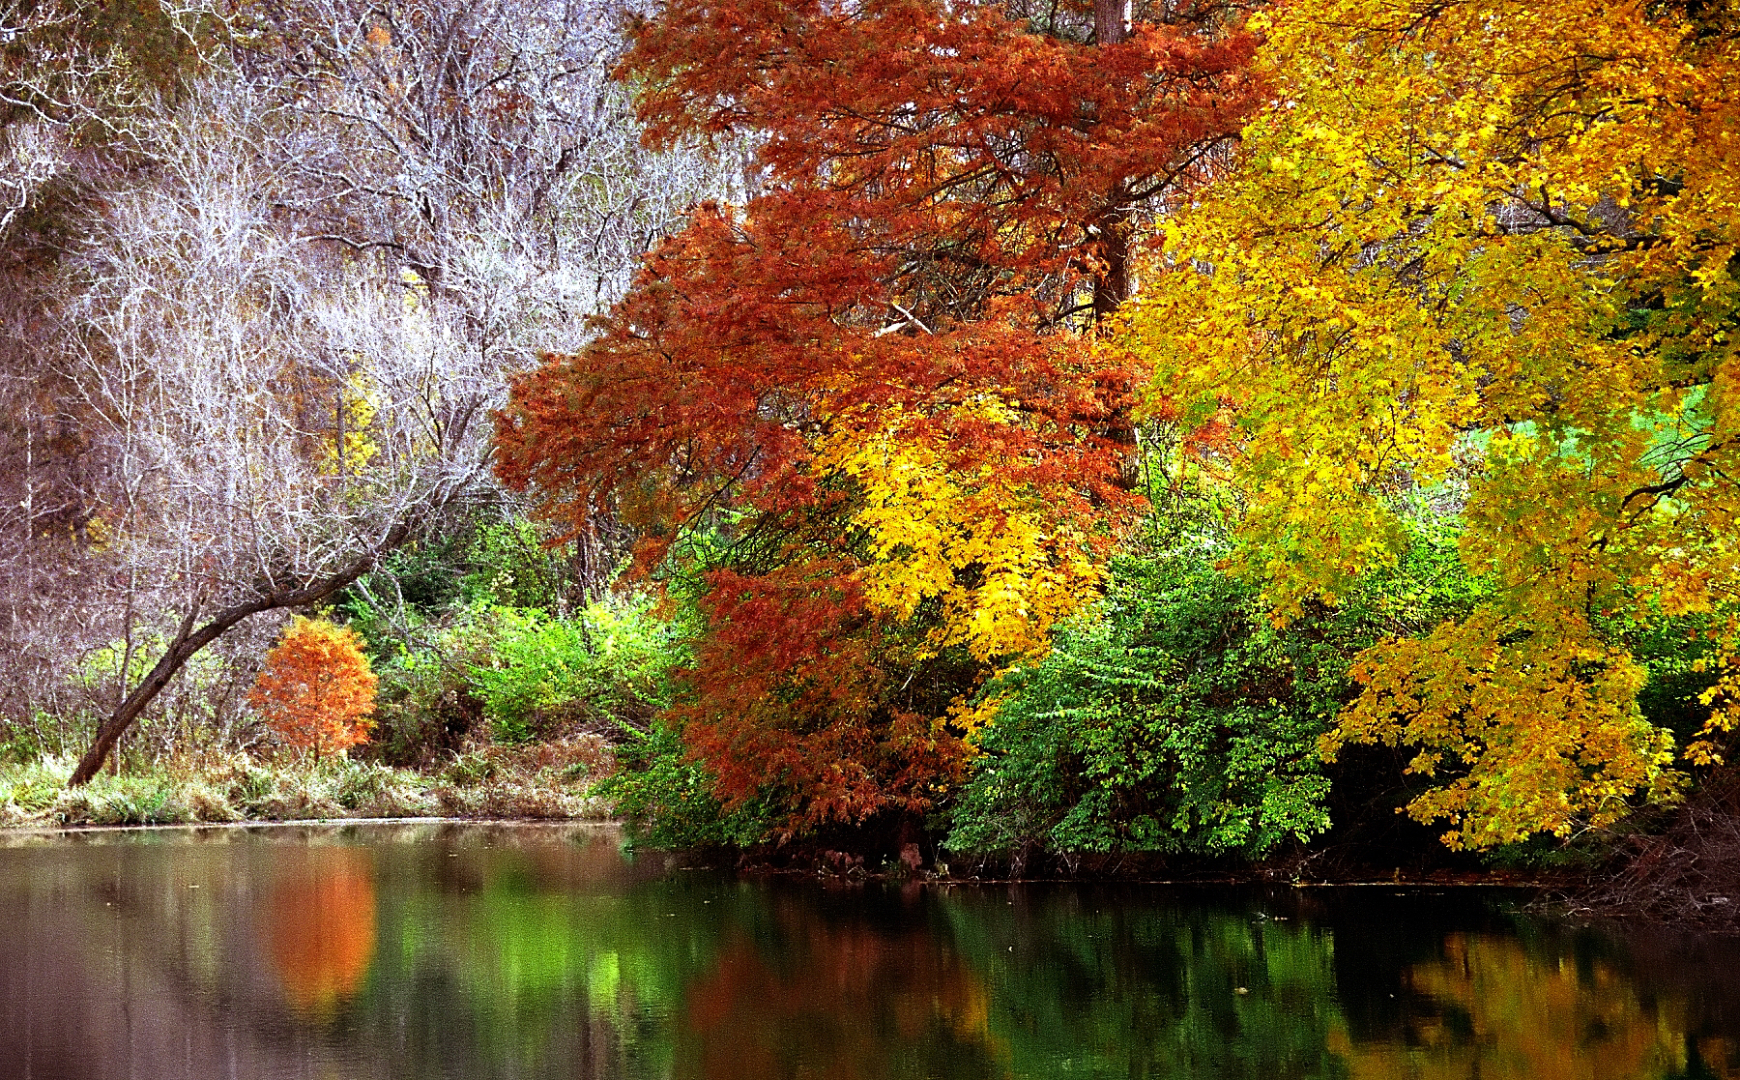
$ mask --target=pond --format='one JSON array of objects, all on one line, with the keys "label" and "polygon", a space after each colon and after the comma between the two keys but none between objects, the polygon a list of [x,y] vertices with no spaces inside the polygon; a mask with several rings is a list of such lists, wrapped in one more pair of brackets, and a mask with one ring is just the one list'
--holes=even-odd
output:
[{"label": "pond", "polygon": [[374,825],[0,836],[0,1077],[51,1080],[273,1078],[1048,1078],[1530,1077],[1645,1078],[1740,1076],[1740,948],[1733,942],[1634,930],[1621,935],[1524,916],[1492,890],[1292,889],[1189,891],[1157,886],[862,885],[753,881],[667,867],[663,856],[624,857],[614,829],[577,826]]}]

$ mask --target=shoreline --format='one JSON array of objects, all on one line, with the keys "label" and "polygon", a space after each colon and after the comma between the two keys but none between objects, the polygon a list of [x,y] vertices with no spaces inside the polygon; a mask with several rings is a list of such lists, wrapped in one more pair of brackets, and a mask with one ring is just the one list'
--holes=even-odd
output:
[{"label": "shoreline", "polygon": [[[1078,874],[1071,876],[966,876],[928,868],[910,873],[869,872],[840,874],[816,867],[778,866],[739,861],[737,866],[690,851],[655,851],[648,848],[647,854],[678,860],[680,869],[705,869],[751,877],[815,880],[838,884],[881,882],[945,885],[1143,885],[1183,888],[1241,888],[1260,886],[1300,889],[1352,888],[1457,889],[1463,888],[1548,890],[1572,884],[1566,879],[1508,877],[1505,872],[1435,876],[1430,873],[1386,878],[1356,875],[1346,879],[1290,880],[1271,871],[1219,872],[1201,877]],[[411,815],[386,817],[268,818],[229,821],[116,824],[0,825],[0,848],[10,839],[74,840],[83,836],[215,832],[234,832],[302,828],[337,829],[361,827],[450,826],[623,830],[628,823],[619,818],[466,816]]]},{"label": "shoreline", "polygon": [[136,824],[98,824],[70,823],[58,825],[36,825],[24,824],[0,826],[0,846],[11,837],[75,837],[80,835],[212,831],[245,831],[261,829],[304,827],[341,828],[360,826],[396,826],[441,825],[581,827],[620,830],[625,824],[618,819],[577,818],[419,816],[375,817],[353,817],[256,819],[232,821],[150,823]]}]

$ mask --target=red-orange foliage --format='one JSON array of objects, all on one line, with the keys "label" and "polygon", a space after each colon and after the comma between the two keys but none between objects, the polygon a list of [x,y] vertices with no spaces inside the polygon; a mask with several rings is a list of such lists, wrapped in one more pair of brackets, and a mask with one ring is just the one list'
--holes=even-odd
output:
[{"label": "red-orange foliage", "polygon": [[698,644],[690,681],[703,692],[677,713],[686,723],[687,743],[717,774],[719,793],[730,808],[755,795],[782,799],[790,824],[801,827],[828,821],[858,821],[886,809],[921,813],[942,785],[956,779],[965,761],[962,745],[942,721],[902,700],[890,683],[899,636],[867,609],[847,566],[825,562],[807,562],[752,576],[729,570],[713,571],[704,604],[711,630]]},{"label": "red-orange foliage", "polygon": [[376,942],[376,896],[369,854],[355,848],[306,848],[284,870],[261,909],[260,931],[290,1006],[305,1014],[328,1015],[361,987],[370,967]]},{"label": "red-orange foliage", "polygon": [[[651,255],[632,292],[601,324],[599,338],[580,354],[552,357],[517,385],[499,426],[501,476],[542,494],[548,513],[580,529],[590,514],[615,515],[642,530],[641,565],[656,563],[685,528],[720,528],[732,547],[709,582],[712,627],[699,649],[687,738],[718,773],[728,802],[783,785],[803,822],[859,818],[883,808],[918,808],[957,765],[962,747],[940,720],[950,699],[985,673],[915,641],[912,622],[948,617],[924,606],[902,613],[866,604],[862,568],[902,557],[891,539],[877,553],[862,520],[865,456],[842,468],[840,446],[924,446],[923,469],[975,516],[968,533],[991,537],[1000,527],[986,477],[1018,499],[1035,556],[1077,566],[1108,540],[1107,519],[1135,506],[1123,473],[1132,440],[1130,363],[1082,333],[1125,298],[1135,219],[1185,188],[1238,126],[1257,90],[1241,72],[1251,50],[1246,36],[1210,30],[1213,20],[1137,26],[1122,40],[1090,44],[1083,25],[1033,29],[993,6],[900,0],[841,5],[812,0],[672,0],[638,30],[622,71],[646,86],[641,108],[654,142],[729,132],[757,132],[765,187],[745,208],[703,206],[686,230]],[[969,588],[984,568],[956,563],[951,572]]]},{"label": "red-orange foliage", "polygon": [[729,942],[705,977],[688,988],[685,1038],[677,1044],[678,1074],[726,1080],[803,1075],[793,1059],[826,1063],[826,1075],[835,1080],[910,1074],[912,1061],[961,1061],[960,1075],[984,1074],[972,1066],[999,1058],[997,1038],[988,1025],[992,987],[963,958],[932,935],[857,922],[827,921],[794,905],[778,910],[778,939],[790,953],[790,962],[775,964],[747,937]]},{"label": "red-orange foliage", "polygon": [[267,656],[249,700],[287,745],[316,753],[339,753],[368,739],[377,683],[356,631],[321,619],[297,618]]}]

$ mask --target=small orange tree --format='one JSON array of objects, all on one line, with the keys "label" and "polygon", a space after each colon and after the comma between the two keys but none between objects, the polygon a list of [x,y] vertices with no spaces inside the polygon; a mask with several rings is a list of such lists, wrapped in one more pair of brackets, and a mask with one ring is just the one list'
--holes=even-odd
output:
[{"label": "small orange tree", "polygon": [[313,750],[317,761],[322,752],[338,753],[367,740],[375,699],[377,681],[355,631],[326,620],[297,617],[279,642],[269,653],[248,701],[261,712],[277,734],[292,747]]}]

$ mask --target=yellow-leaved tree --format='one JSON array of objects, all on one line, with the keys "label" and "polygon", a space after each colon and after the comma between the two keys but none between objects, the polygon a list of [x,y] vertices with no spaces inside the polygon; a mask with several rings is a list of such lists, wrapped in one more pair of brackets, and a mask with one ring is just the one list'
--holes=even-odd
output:
[{"label": "yellow-leaved tree", "polygon": [[1740,510],[1740,357],[1736,353],[1736,245],[1740,216],[1740,20],[1735,2],[1293,0],[1258,19],[1274,103],[1244,130],[1239,167],[1202,202],[1168,225],[1167,252],[1129,326],[1133,346],[1156,365],[1155,394],[1188,417],[1220,416],[1239,432],[1235,475],[1248,502],[1236,570],[1263,581],[1277,620],[1344,595],[1358,575],[1396,558],[1404,497],[1425,495],[1462,516],[1461,558],[1489,587],[1473,612],[1419,640],[1396,640],[1365,651],[1355,665],[1364,689],[1325,743],[1380,742],[1417,748],[1410,769],[1435,781],[1408,809],[1417,819],[1446,822],[1451,846],[1484,846],[1613,822],[1637,796],[1672,790],[1673,738],[1644,719],[1636,703],[1644,669],[1624,646],[1625,632],[1673,618],[1708,637],[1710,721],[1686,757],[1708,763],[1736,718]]},{"label": "yellow-leaved tree", "polygon": [[[1045,652],[1053,625],[1094,595],[1101,579],[1103,538],[1091,534],[1092,519],[1061,514],[1043,490],[1012,475],[1003,463],[989,460],[964,465],[950,460],[940,438],[896,409],[883,411],[881,427],[826,441],[816,459],[817,470],[849,479],[859,487],[861,501],[850,521],[864,533],[866,555],[857,575],[871,608],[900,620],[912,620],[923,605],[935,606],[920,653],[931,657],[951,646],[964,646],[980,662]],[[1019,423],[1007,408],[980,401],[962,412],[992,425]]]},{"label": "yellow-leaved tree", "polygon": [[296,617],[278,644],[268,653],[249,700],[286,744],[299,750],[312,751],[317,761],[322,754],[340,753],[367,740],[375,704],[377,680],[361,647],[361,638],[352,628],[339,626],[327,620]]}]

